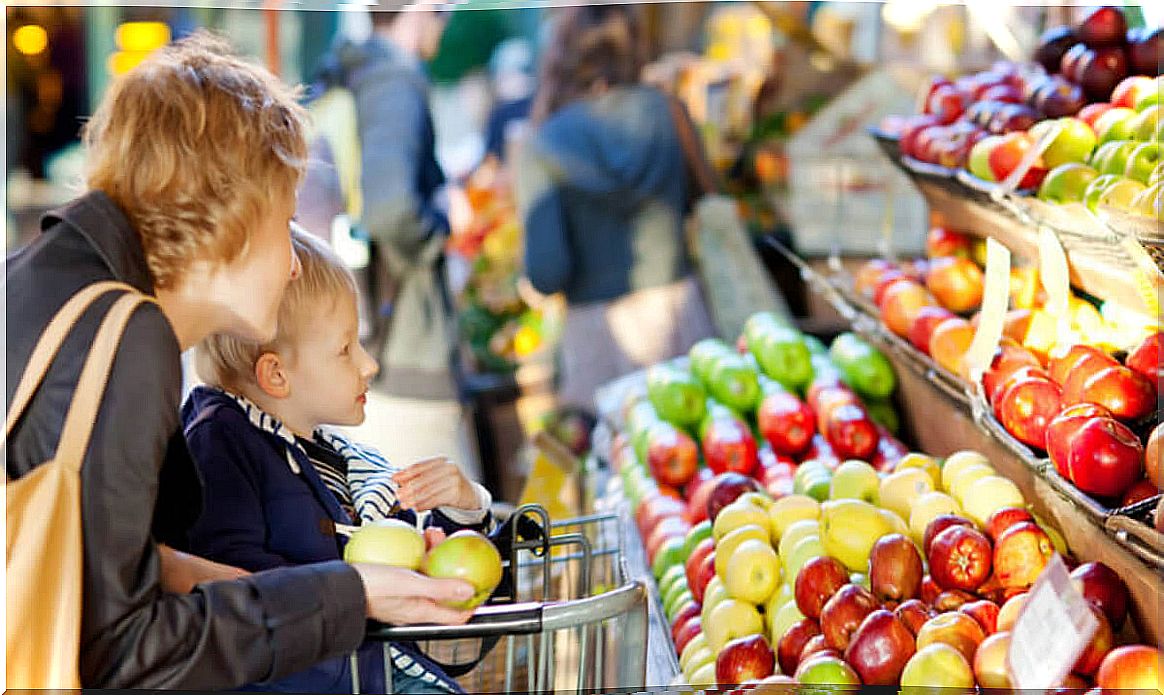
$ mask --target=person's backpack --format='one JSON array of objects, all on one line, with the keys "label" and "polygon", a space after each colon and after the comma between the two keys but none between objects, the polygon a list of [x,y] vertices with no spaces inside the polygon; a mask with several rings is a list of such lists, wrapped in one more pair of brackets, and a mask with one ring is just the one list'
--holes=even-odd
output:
[{"label": "person's backpack", "polygon": [[299,224],[327,241],[358,278],[362,317],[366,328],[361,334],[372,355],[380,355],[388,339],[391,306],[398,287],[379,260],[377,246],[359,225],[363,210],[361,147],[355,98],[350,90],[341,86],[330,86],[308,105],[314,128],[310,146],[307,175],[300,189],[297,217]]},{"label": "person's backpack", "polygon": [[54,456],[15,481],[6,478],[6,589],[6,683],[11,689],[80,689],[78,664],[82,605],[83,540],[81,519],[80,472],[117,349],[129,318],[141,304],[155,301],[121,282],[94,283],[75,294],[50,321],[37,343],[16,390],[6,417],[6,437],[10,436],[74,325],[95,300],[112,291],[127,291],[106,314],[91,345],[69,407]]}]

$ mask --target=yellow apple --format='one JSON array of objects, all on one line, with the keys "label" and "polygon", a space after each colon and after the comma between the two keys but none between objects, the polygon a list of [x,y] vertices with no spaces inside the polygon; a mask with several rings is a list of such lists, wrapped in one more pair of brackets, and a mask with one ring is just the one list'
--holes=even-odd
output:
[{"label": "yellow apple", "polygon": [[692,660],[695,657],[702,651],[706,651],[710,656],[711,654],[706,634],[701,631],[688,641],[679,658],[679,662],[681,669],[685,670]]},{"label": "yellow apple", "polygon": [[[843,563],[851,571],[856,572],[868,570],[869,556],[873,546],[881,537],[892,532],[892,528],[878,508],[862,500],[845,499],[828,501],[822,505],[821,528],[821,541],[827,554]],[[928,480],[929,475],[921,473]]]},{"label": "yellow apple", "polygon": [[806,618],[799,609],[794,599],[784,604],[769,620],[769,640],[771,644],[778,644],[780,640],[792,625]]},{"label": "yellow apple", "polygon": [[867,462],[858,460],[847,460],[840,464],[834,472],[830,482],[829,499],[858,499],[874,504],[878,504],[879,486],[880,480],[876,469]]},{"label": "yellow apple", "polygon": [[794,592],[793,585],[784,577],[782,582],[772,594],[765,605],[763,613],[765,618],[766,624],[771,628],[771,621],[777,613],[785,604],[794,599]]},{"label": "yellow apple", "polygon": [[810,559],[826,555],[820,536],[816,535],[810,535],[803,538],[794,545],[789,554],[784,560],[784,569],[791,582],[794,582],[801,569]]},{"label": "yellow apple", "polygon": [[773,503],[772,498],[766,494],[752,491],[742,494],[736,501],[741,501],[753,504],[766,511],[770,508]]},{"label": "yellow apple", "polygon": [[819,536],[819,531],[820,525],[818,520],[814,518],[812,519],[803,519],[792,524],[788,527],[780,538],[778,546],[778,552],[781,558],[784,560],[791,556],[792,548],[803,538],[809,536]]},{"label": "yellow apple", "polygon": [[701,619],[705,626],[709,618],[711,611],[721,602],[729,598],[721,577],[715,576],[709,582],[705,590],[703,603],[701,609]]},{"label": "yellow apple", "polygon": [[713,523],[713,536],[717,542],[733,530],[746,525],[757,525],[764,529],[770,536],[770,525],[769,518],[765,510],[757,505],[747,501],[737,500],[722,509]]},{"label": "yellow apple", "polygon": [[879,510],[882,516],[891,529],[891,533],[898,533],[908,537],[910,534],[910,530],[906,521],[890,510],[883,508]]},{"label": "yellow apple", "polygon": [[754,524],[750,524],[734,529],[715,543],[715,570],[718,577],[726,580],[728,562],[738,546],[746,540],[753,539],[760,540],[765,543],[769,542],[768,530]]},{"label": "yellow apple", "polygon": [[729,598],[720,602],[711,612],[707,623],[703,624],[703,629],[708,638],[712,651],[718,653],[728,641],[741,637],[763,633],[763,621],[756,607],[747,602]]},{"label": "yellow apple", "polygon": [[728,594],[733,598],[757,605],[764,604],[773,595],[780,581],[780,567],[776,553],[766,540],[748,539],[739,544],[728,562],[726,575],[724,581]]},{"label": "yellow apple", "polygon": [[928,473],[921,469],[913,468],[894,472],[883,479],[880,486],[880,505],[896,514],[904,520],[909,518],[910,510],[913,500],[926,493],[934,491],[933,481]]},{"label": "yellow apple", "polygon": [[973,671],[966,659],[958,650],[947,644],[939,642],[927,645],[915,653],[907,663],[902,673],[900,686],[904,689],[915,688],[951,688],[974,689],[975,679]]},{"label": "yellow apple", "polygon": [[987,476],[977,480],[967,488],[963,500],[963,506],[967,516],[981,528],[985,528],[987,522],[993,513],[1006,507],[1025,507],[1025,501],[1019,488],[1009,479],[999,476]]},{"label": "yellow apple", "polygon": [[774,540],[779,541],[787,528],[797,521],[808,519],[818,519],[820,512],[820,504],[816,499],[803,495],[789,495],[774,502],[768,510],[771,534]]},{"label": "yellow apple", "polygon": [[425,540],[420,531],[413,525],[397,519],[385,519],[360,526],[351,536],[344,550],[344,560],[350,563],[367,563],[384,564],[416,571],[421,567],[425,554]]},{"label": "yellow apple", "polygon": [[965,496],[969,487],[982,478],[998,475],[992,467],[984,465],[969,466],[962,471],[952,480],[947,492],[959,502],[965,509],[966,503]]},{"label": "yellow apple", "polygon": [[935,458],[921,453],[911,452],[902,458],[894,468],[894,472],[898,471],[916,468],[923,470],[929,474],[936,490],[941,484],[941,468]]},{"label": "yellow apple", "polygon": [[954,498],[945,493],[935,491],[923,495],[915,500],[910,513],[909,526],[910,535],[918,546],[922,545],[926,528],[930,522],[937,517],[944,514],[962,515],[962,507]]},{"label": "yellow apple", "polygon": [[714,660],[692,671],[688,679],[689,685],[697,687],[704,686],[710,686],[712,687],[716,685],[716,666]]},{"label": "yellow apple", "polygon": [[989,460],[979,452],[967,450],[963,450],[955,453],[948,457],[943,464],[941,474],[941,487],[943,491],[949,492],[952,482],[962,471],[971,466],[976,465],[990,466]]}]

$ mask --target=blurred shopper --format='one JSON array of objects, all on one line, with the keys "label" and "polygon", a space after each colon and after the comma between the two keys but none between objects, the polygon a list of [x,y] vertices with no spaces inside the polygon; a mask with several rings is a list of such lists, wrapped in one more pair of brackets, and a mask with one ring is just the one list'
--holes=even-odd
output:
[{"label": "blurred shopper", "polygon": [[533,105],[533,96],[535,85],[533,50],[529,42],[522,38],[513,38],[499,44],[490,60],[490,73],[496,103],[490,114],[486,128],[486,155],[505,163],[508,144],[521,139],[528,124]]},{"label": "blurred shopper", "polygon": [[[90,688],[227,689],[256,681],[275,680],[355,649],[364,639],[367,617],[389,622],[463,622],[469,615],[439,605],[452,597],[469,598],[470,584],[435,580],[393,567],[326,562],[253,574],[186,555],[158,543],[181,549],[201,510],[201,485],[180,429],[181,352],[216,332],[264,342],[275,334],[280,295],[298,270],[288,231],[306,153],[305,114],[290,91],[267,72],[233,56],[222,42],[199,34],[156,52],[113,84],[86,127],[89,192],[43,219],[41,237],[6,260],[7,396],[9,402],[49,321],[74,294],[96,282],[116,280],[157,299],[132,315],[117,353],[80,470],[83,565],[79,668],[81,685]],[[6,475],[18,480],[55,455],[61,440],[64,419],[97,328],[120,291],[100,298],[75,326],[6,442]]]},{"label": "blurred shopper", "polygon": [[440,200],[446,179],[435,157],[435,139],[423,61],[436,53],[445,25],[447,14],[423,3],[405,11],[373,11],[371,37],[363,41],[342,40],[324,62],[323,85],[346,88],[354,100],[359,147],[358,179],[361,202],[358,223],[373,243],[374,272],[384,293],[373,301],[382,372],[374,388],[365,437],[374,442],[391,461],[412,461],[443,454],[475,474],[476,458],[468,436],[467,418],[461,404],[455,316],[446,280],[444,248],[450,225]]},{"label": "blurred shopper", "polygon": [[677,126],[692,127],[684,109],[667,95],[639,83],[644,43],[634,6],[598,5],[566,8],[559,17],[543,63],[533,113],[537,131],[522,149],[516,177],[526,236],[525,261],[528,278],[541,293],[564,292],[570,305],[562,339],[560,399],[565,403],[592,407],[595,388],[617,376],[683,352],[713,331],[688,254],[683,220],[693,194]]}]

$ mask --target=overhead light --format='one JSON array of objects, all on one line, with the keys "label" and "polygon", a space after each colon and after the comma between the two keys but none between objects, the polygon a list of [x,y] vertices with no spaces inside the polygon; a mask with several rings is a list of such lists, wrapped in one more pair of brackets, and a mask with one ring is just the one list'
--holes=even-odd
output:
[{"label": "overhead light", "polygon": [[48,36],[46,31],[43,27],[33,24],[29,24],[20,27],[14,31],[12,40],[15,48],[25,56],[33,56],[44,52],[48,45]]},{"label": "overhead light", "polygon": [[123,51],[149,52],[166,44],[171,40],[171,31],[167,24],[160,22],[146,22],[126,22],[117,27],[115,37],[115,42],[118,48]]}]

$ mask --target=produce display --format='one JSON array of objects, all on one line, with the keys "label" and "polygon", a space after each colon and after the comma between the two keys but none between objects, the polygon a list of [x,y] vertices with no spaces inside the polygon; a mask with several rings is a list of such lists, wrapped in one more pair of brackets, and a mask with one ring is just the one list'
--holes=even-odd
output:
[{"label": "produce display", "polygon": [[[622,426],[611,449],[618,476],[611,481],[633,508],[686,683],[698,686],[773,683],[971,687],[1010,687],[1006,658],[1013,626],[1029,590],[1053,556],[1070,552],[1059,533],[1033,514],[1019,489],[978,452],[963,450],[943,460],[909,451],[869,417],[867,404],[885,402],[897,380],[886,358],[856,335],[840,335],[828,349],[767,314],[753,316],[736,348],[710,340],[693,348],[686,361],[651,368],[645,393],[632,394],[622,408]],[[1126,619],[1130,597],[1122,579],[1102,563],[1086,563],[1072,568],[1072,579],[1093,610],[1100,627],[1063,686],[1112,688],[1117,681],[1155,688],[1159,678],[1159,651],[1144,645],[1115,646],[1115,639]]]},{"label": "produce display", "polygon": [[[1068,327],[1048,313],[1036,268],[1018,268],[1012,272],[1010,308],[1005,318],[1003,338],[982,378],[983,391],[999,423],[1014,437],[1037,452],[1046,453],[1062,476],[1114,509],[1159,495],[1164,483],[1159,470],[1159,421],[1157,385],[1161,377],[1161,351],[1164,335],[1147,323],[1115,322],[1082,297],[1070,296]],[[970,257],[970,239],[950,230],[937,227],[930,232],[927,258],[899,265],[880,260],[868,261],[856,274],[854,289],[876,304],[885,326],[954,374],[969,379],[964,357],[975,335],[984,282],[983,271]],[[1122,362],[1114,355],[1124,353]]]},{"label": "produce display", "polygon": [[[1151,218],[1164,216],[1164,167],[1161,163],[1164,78],[1159,76],[1164,59],[1164,30],[1158,27],[1129,29],[1121,9],[1101,6],[1090,11],[1077,27],[1058,26],[1045,32],[1030,64],[1001,62],[986,71],[957,78],[934,77],[925,91],[920,115],[890,118],[881,125],[885,132],[899,137],[900,153],[909,160],[951,169],[960,169],[985,182],[1003,182],[1018,175],[1017,188],[1037,193],[1039,198],[1055,203],[1082,202],[1094,211],[1101,204]],[[1045,137],[1050,141],[1025,171],[1016,173],[1031,149]]]}]

